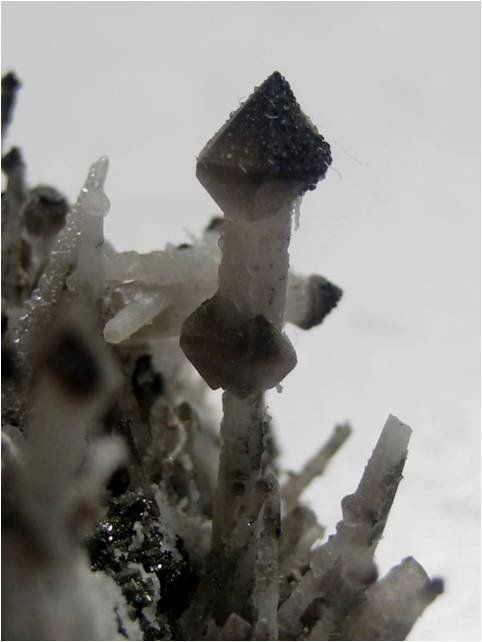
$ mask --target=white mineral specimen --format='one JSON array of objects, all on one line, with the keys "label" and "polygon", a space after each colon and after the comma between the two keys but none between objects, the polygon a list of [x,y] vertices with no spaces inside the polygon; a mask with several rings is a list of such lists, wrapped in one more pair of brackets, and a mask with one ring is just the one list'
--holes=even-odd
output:
[{"label": "white mineral specimen", "polygon": [[279,548],[280,578],[280,602],[284,602],[291,592],[295,585],[301,578],[301,572],[308,566],[313,545],[324,537],[325,529],[319,524],[315,512],[303,505],[298,505],[283,517],[281,524],[281,534]]},{"label": "white mineral specimen", "polygon": [[[2,376],[2,634],[4,639],[87,640],[403,640],[425,607],[443,590],[441,579],[430,580],[418,562],[409,557],[378,581],[374,557],[401,477],[411,430],[394,417],[389,417],[356,492],[342,500],[343,518],[327,541],[314,512],[301,502],[304,489],[320,474],[351,432],[347,424],[339,425],[320,451],[279,488],[277,450],[264,398],[265,390],[278,384],[296,363],[294,351],[282,330],[286,320],[306,329],[319,324],[340,299],[341,290],[318,275],[303,277],[289,271],[288,246],[293,215],[298,220],[301,197],[323,177],[331,161],[329,146],[301,111],[286,81],[276,72],[262,84],[206,146],[198,159],[197,176],[225,213],[224,221],[214,220],[200,240],[148,254],[116,252],[103,242],[103,218],[110,206],[103,188],[109,163],[103,157],[92,165],[81,193],[65,219],[67,202],[55,189],[44,186],[28,189],[21,153],[13,148],[1,161],[7,178],[2,246]],[[181,347],[209,386],[224,388],[221,435],[214,428],[204,395],[206,386],[182,354]],[[2,82],[2,137],[8,124],[17,81],[8,75]]]},{"label": "white mineral specimen", "polygon": [[369,640],[404,640],[410,632],[415,622],[429,604],[442,592],[443,586],[440,580],[431,581],[422,567],[411,556],[403,560],[400,565],[395,567],[384,577],[370,587],[366,592],[364,601],[350,615],[343,626],[346,639]]},{"label": "white mineral specimen", "polygon": [[4,510],[9,526],[3,529],[2,608],[7,615],[2,634],[9,639],[86,640],[120,639],[116,619],[125,620],[125,628],[134,639],[141,639],[140,630],[128,617],[125,599],[109,577],[92,574],[85,553],[78,543],[78,537],[89,531],[97,516],[98,505],[110,475],[126,456],[124,444],[116,438],[106,437],[94,440],[92,450],[87,448],[87,436],[118,380],[110,359],[100,344],[93,339],[93,331],[82,321],[83,311],[75,310],[72,314],[59,318],[44,338],[45,344],[38,358],[38,380],[33,395],[31,422],[26,440],[17,440],[21,449],[16,459],[9,457],[5,463],[3,496]]},{"label": "white mineral specimen", "polygon": [[296,587],[280,609],[280,627],[286,639],[294,639],[304,631],[301,619],[309,605],[317,599],[323,598],[322,620],[317,626],[318,634],[329,640],[341,614],[348,611],[358,601],[368,586],[376,580],[376,569],[373,562],[375,548],[381,536],[400,480],[407,453],[407,444],[412,430],[391,415],[385,425],[375,449],[367,465],[360,483],[355,493],[344,498],[342,502],[343,520],[338,523],[335,535],[330,536],[327,542],[313,551],[310,562],[310,568],[299,581]]},{"label": "white mineral specimen", "polygon": [[19,345],[21,359],[28,365],[35,348],[34,344],[37,334],[54,320],[60,304],[67,299],[66,288],[73,294],[72,298],[86,298],[90,302],[97,302],[105,293],[103,246],[103,216],[107,214],[110,206],[108,199],[103,190],[103,185],[108,171],[108,160],[104,156],[90,166],[87,178],[76,202],[67,216],[66,222],[51,250],[49,262],[39,280],[38,285],[23,307],[22,313],[15,331],[14,341]]},{"label": "white mineral specimen", "polygon": [[[105,250],[107,284],[111,297],[108,316],[112,316],[106,327],[105,340],[114,343],[128,341],[130,345],[138,345],[147,341],[156,341],[169,337],[179,337],[183,321],[207,299],[213,296],[217,288],[217,276],[222,253],[218,244],[219,234],[217,230],[208,231],[199,239],[193,237],[191,246],[177,248],[168,244],[164,250],[143,254]],[[341,295],[341,290],[322,277],[315,275],[307,277],[289,273],[287,279],[285,321],[307,329],[321,322],[338,301]],[[111,334],[111,329],[116,327],[117,320],[126,308],[130,308],[126,313],[135,331],[128,334],[122,332]],[[164,305],[154,317],[142,310],[141,302],[144,295],[148,308],[152,299],[158,297],[164,301]],[[139,305],[130,307],[133,297],[133,291]]]},{"label": "white mineral specimen", "polygon": [[134,300],[129,303],[124,307],[111,319],[107,323],[104,329],[104,338],[109,343],[115,344],[120,343],[128,339],[140,329],[151,324],[156,317],[167,307],[168,303],[167,297],[161,293],[143,294],[137,291],[133,296]]},{"label": "white mineral specimen", "polygon": [[278,480],[271,474],[264,479],[257,480],[257,491],[266,497],[262,501],[256,522],[256,543],[255,582],[252,597],[253,606],[256,613],[253,634],[255,640],[278,640],[278,624],[277,611],[279,600],[280,577],[279,566],[279,549],[278,542],[280,535],[280,501]]},{"label": "white mineral specimen", "polygon": [[73,274],[68,281],[68,286],[89,292],[95,302],[105,295],[105,280],[103,220],[110,208],[110,202],[103,189],[107,175],[109,163],[107,157],[101,157],[91,165],[86,181],[73,208],[73,217],[77,218],[80,233],[77,245],[77,258]]}]

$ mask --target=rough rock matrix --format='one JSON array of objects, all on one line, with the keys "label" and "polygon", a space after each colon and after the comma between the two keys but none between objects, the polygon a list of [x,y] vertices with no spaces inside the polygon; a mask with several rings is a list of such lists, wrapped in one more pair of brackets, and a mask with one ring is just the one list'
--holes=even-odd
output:
[{"label": "rough rock matrix", "polygon": [[[29,186],[22,152],[14,147],[3,153],[3,144],[21,84],[12,72],[2,79],[2,280],[2,635],[9,640],[404,640],[426,606],[444,589],[441,579],[430,579],[420,565],[409,556],[380,579],[374,556],[402,475],[411,429],[390,415],[355,492],[342,500],[342,519],[328,539],[314,512],[303,503],[303,490],[323,471],[351,433],[351,426],[341,423],[301,471],[284,476],[276,445],[275,431],[264,400],[265,390],[278,386],[296,364],[296,353],[283,329],[287,322],[306,330],[320,325],[341,299],[342,290],[320,275],[299,275],[290,268],[288,251],[293,217],[298,215],[302,196],[324,178],[331,162],[330,147],[300,108],[286,80],[276,71],[235,111],[199,154],[197,176],[222,211],[192,243],[144,254],[116,251],[104,240],[103,220],[111,205],[104,190],[109,164],[105,157],[93,163],[73,205],[51,185]],[[215,424],[205,400],[206,385],[224,390],[221,431]]]}]

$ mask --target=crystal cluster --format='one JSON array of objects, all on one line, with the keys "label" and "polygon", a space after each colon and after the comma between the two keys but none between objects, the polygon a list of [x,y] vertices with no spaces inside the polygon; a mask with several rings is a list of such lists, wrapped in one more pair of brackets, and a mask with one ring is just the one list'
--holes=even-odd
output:
[{"label": "crystal cluster", "polygon": [[[277,387],[296,364],[296,354],[283,328],[287,322],[307,330],[320,324],[341,299],[342,290],[320,275],[301,276],[290,269],[288,251],[293,217],[298,215],[302,195],[323,179],[331,162],[329,145],[303,113],[285,79],[276,71],[246,100],[202,150],[197,163],[197,177],[223,211],[192,243],[145,254],[115,251],[104,239],[103,219],[111,206],[104,190],[109,163],[105,157],[93,163],[74,205],[50,185],[29,186],[21,150],[14,147],[1,157],[5,181],[2,203],[2,631],[4,639],[33,640],[385,640],[404,639],[425,607],[443,590],[442,580],[430,578],[414,559],[407,558],[380,579],[374,556],[402,475],[411,429],[394,417],[389,417],[356,491],[342,500],[342,519],[327,540],[314,512],[303,503],[303,490],[321,473],[352,432],[349,424],[341,424],[299,473],[289,473],[283,485],[274,430],[263,399],[266,389]],[[2,79],[2,146],[20,84],[12,72]],[[205,401],[206,386],[223,389],[223,418],[220,433]]]}]

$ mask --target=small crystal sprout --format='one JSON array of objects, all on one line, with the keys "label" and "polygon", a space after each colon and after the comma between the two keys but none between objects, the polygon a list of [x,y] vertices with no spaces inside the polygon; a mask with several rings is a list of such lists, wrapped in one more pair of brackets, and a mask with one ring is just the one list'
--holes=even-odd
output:
[{"label": "small crystal sprout", "polygon": [[[320,324],[342,298],[341,289],[320,275],[301,276],[289,268],[288,245],[303,195],[323,179],[331,163],[330,146],[302,112],[286,80],[276,71],[258,87],[203,149],[197,161],[197,176],[223,212],[192,243],[144,254],[114,251],[104,240],[103,219],[111,206],[104,189],[108,168],[106,157],[95,161],[73,207],[53,186],[28,187],[22,152],[14,147],[1,158],[7,186],[2,196],[2,543],[2,631],[4,639],[167,640],[403,640],[427,605],[444,589],[441,579],[430,580],[420,564],[408,557],[380,579],[374,556],[402,475],[411,429],[390,415],[355,492],[342,500],[342,519],[328,540],[314,512],[302,502],[304,489],[323,471],[351,433],[351,426],[341,423],[299,473],[290,473],[280,489],[280,464],[264,391],[277,386],[296,365],[296,354],[283,329],[286,322],[307,330]],[[2,79],[2,145],[20,83],[12,73]],[[223,418],[220,435],[205,400],[206,382],[212,389],[223,388]]]}]

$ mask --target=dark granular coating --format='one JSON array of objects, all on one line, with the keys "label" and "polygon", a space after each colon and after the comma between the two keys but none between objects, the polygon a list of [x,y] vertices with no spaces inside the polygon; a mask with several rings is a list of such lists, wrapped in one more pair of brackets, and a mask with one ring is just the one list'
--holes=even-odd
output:
[{"label": "dark granular coating", "polygon": [[434,577],[436,578],[433,578],[429,581],[428,592],[432,594],[434,596],[436,596],[443,593],[444,591],[444,582],[443,578],[438,577]]},{"label": "dark granular coating", "polygon": [[163,391],[164,385],[163,379],[160,373],[155,371],[152,362],[151,354],[144,354],[139,357],[135,364],[131,380],[132,388],[135,395],[141,407],[148,412],[154,401]]},{"label": "dark granular coating", "polygon": [[1,373],[2,379],[14,379],[18,378],[19,373],[17,359],[14,351],[12,347],[8,346],[2,346],[1,353]]},{"label": "dark granular coating", "polygon": [[68,392],[76,396],[87,397],[93,394],[102,383],[102,375],[95,357],[90,348],[85,342],[82,337],[72,330],[66,329],[58,333],[53,344],[47,354],[44,363],[60,384]]},{"label": "dark granular coating", "polygon": [[51,236],[57,233],[63,227],[69,207],[68,203],[64,196],[55,189],[49,186],[40,185],[30,190],[27,203],[23,214],[25,226],[28,232],[33,235],[40,236]]},{"label": "dark granular coating", "polygon": [[118,497],[128,490],[130,483],[130,477],[126,466],[121,466],[117,468],[111,476],[107,484],[107,489],[109,490],[113,497]]},{"label": "dark granular coating", "polygon": [[[92,570],[105,572],[119,585],[127,602],[131,618],[138,621],[144,635],[144,639],[166,639],[160,630],[154,630],[142,613],[142,609],[154,603],[159,621],[175,628],[177,620],[188,604],[190,596],[197,585],[197,577],[181,538],[167,533],[152,501],[146,498],[139,492],[128,491],[120,496],[111,498],[105,518],[98,526],[95,532],[86,542]],[[156,599],[155,578],[158,580],[159,592]],[[140,565],[145,572],[141,573],[135,565]],[[139,540],[138,532],[143,534]]]},{"label": "dark granular coating", "polygon": [[312,275],[309,279],[308,285],[310,300],[310,306],[307,312],[305,319],[297,325],[304,329],[309,329],[320,324],[323,320],[338,304],[343,294],[342,290],[337,286],[320,276],[316,275]]},{"label": "dark granular coating", "polygon": [[205,147],[199,156],[199,163],[218,166],[243,173],[259,180],[274,179],[300,180],[304,183],[303,191],[315,188],[318,181],[323,178],[332,160],[329,145],[302,111],[294,96],[289,84],[279,72],[274,72],[253,93],[241,106]]},{"label": "dark granular coating", "polygon": [[208,232],[221,232],[224,224],[224,220],[223,217],[215,216],[210,221],[208,225],[206,226],[205,231]]},{"label": "dark granular coating", "polygon": [[13,72],[9,72],[2,78],[1,87],[1,123],[2,131],[9,124],[15,104],[16,96],[18,90],[21,85],[19,81]]},{"label": "dark granular coating", "polygon": [[1,336],[3,340],[3,338],[8,329],[9,321],[8,315],[2,312],[1,315]]},{"label": "dark granular coating", "polygon": [[7,176],[20,169],[24,162],[21,150],[17,147],[13,147],[1,158],[1,167]]}]

